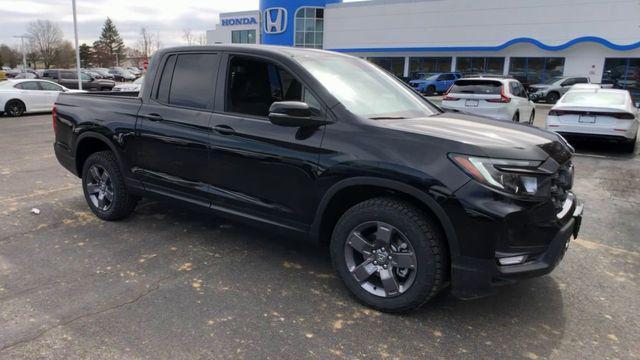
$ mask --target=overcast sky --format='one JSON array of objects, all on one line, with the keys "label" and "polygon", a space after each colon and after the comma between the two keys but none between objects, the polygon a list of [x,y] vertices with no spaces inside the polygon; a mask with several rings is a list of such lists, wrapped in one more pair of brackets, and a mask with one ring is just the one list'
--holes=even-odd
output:
[{"label": "overcast sky", "polygon": [[[141,26],[154,33],[158,32],[163,46],[178,45],[184,43],[182,37],[183,29],[188,27],[196,34],[212,29],[218,18],[220,12],[252,10],[258,9],[258,0],[76,0],[78,15],[79,38],[81,42],[91,43],[98,38],[102,24],[108,16],[114,21],[127,46],[135,47]],[[73,41],[73,21],[71,0],[0,0],[0,43],[15,44],[20,41],[11,36],[25,33],[28,22],[40,19],[47,19],[58,23],[63,30],[65,39]]]}]

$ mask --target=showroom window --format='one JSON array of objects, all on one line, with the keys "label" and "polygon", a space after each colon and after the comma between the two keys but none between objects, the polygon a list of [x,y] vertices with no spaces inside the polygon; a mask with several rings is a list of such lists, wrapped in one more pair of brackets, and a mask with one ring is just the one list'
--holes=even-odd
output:
[{"label": "showroom window", "polygon": [[403,77],[404,71],[404,64],[405,60],[404,57],[370,57],[366,59],[398,77]]},{"label": "showroom window", "polygon": [[256,42],[256,30],[234,30],[231,32],[232,38],[232,43],[249,44],[255,44]]},{"label": "showroom window", "polygon": [[616,88],[629,90],[633,97],[635,102],[640,101],[640,58],[606,58],[603,71],[602,84],[610,85]]},{"label": "showroom window", "polygon": [[409,61],[409,76],[411,80],[427,77],[431,74],[435,73],[446,72],[451,72],[452,57],[411,57]]},{"label": "showroom window", "polygon": [[297,47],[301,47],[322,49],[323,44],[324,8],[308,7],[301,7],[296,11],[295,20],[295,38],[294,45]]},{"label": "showroom window", "polygon": [[562,76],[564,72],[564,58],[555,58],[533,57],[528,58],[524,57],[514,57],[510,59],[509,74],[520,81],[527,88],[529,85],[541,83],[553,77]]},{"label": "showroom window", "polygon": [[503,73],[505,59],[502,57],[457,57],[456,64],[456,71],[463,73],[464,75],[481,74],[502,75]]}]

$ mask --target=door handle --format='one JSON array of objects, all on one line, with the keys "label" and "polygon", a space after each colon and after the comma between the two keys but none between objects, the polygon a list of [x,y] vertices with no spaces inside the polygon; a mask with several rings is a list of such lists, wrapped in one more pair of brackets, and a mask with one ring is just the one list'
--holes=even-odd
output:
[{"label": "door handle", "polygon": [[151,114],[147,114],[143,115],[143,117],[148,119],[148,120],[156,122],[161,121],[163,120],[162,116],[158,114],[152,113]]},{"label": "door handle", "polygon": [[235,130],[231,127],[227,125],[217,125],[213,127],[213,130],[223,135],[229,135],[235,133]]}]

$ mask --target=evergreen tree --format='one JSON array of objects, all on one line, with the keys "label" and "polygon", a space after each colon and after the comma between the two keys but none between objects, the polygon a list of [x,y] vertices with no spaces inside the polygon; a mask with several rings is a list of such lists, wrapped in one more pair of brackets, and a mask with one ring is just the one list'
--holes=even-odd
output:
[{"label": "evergreen tree", "polygon": [[103,26],[101,34],[99,39],[97,42],[101,44],[100,49],[107,52],[107,54],[112,61],[116,66],[120,62],[125,59],[124,43],[115,25],[111,19],[108,16]]},{"label": "evergreen tree", "polygon": [[81,43],[79,50],[80,60],[81,66],[86,68],[87,67],[91,66],[91,59],[92,53],[91,55],[92,50],[91,46],[90,46],[85,43],[83,43],[82,45]]}]

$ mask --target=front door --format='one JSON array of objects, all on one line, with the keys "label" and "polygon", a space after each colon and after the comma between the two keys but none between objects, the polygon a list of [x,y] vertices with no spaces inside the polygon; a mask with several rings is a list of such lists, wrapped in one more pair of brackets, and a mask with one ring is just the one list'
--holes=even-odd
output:
[{"label": "front door", "polygon": [[310,224],[315,193],[317,166],[324,127],[307,129],[274,125],[268,120],[269,106],[276,101],[303,101],[318,109],[322,109],[322,105],[291,72],[268,60],[241,55],[230,55],[224,60],[226,82],[222,104],[216,103],[216,111],[212,120],[211,151],[211,177],[213,207],[218,210],[235,212],[262,221],[300,230]]},{"label": "front door", "polygon": [[143,104],[139,112],[136,130],[135,154],[133,172],[139,175],[145,186],[145,190],[187,201],[194,204],[208,207],[210,203],[210,187],[207,181],[209,166],[209,141],[210,125],[218,67],[219,55],[215,53],[192,53],[170,54],[164,58],[150,99]]}]

